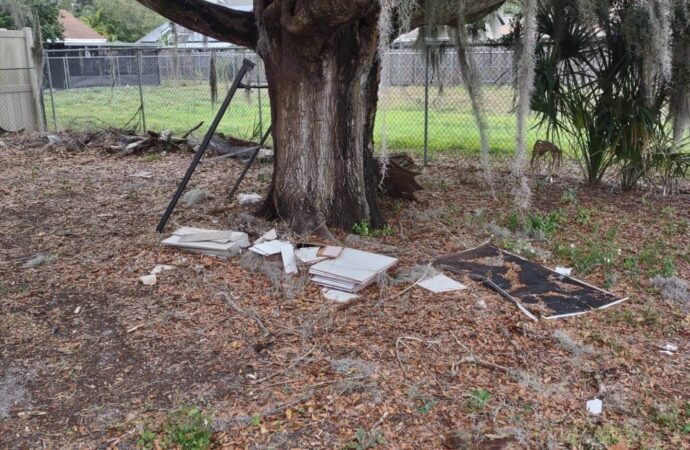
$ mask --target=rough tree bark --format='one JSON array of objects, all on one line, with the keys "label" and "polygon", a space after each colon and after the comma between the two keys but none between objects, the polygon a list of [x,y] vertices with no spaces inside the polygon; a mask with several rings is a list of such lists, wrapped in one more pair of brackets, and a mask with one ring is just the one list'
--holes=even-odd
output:
[{"label": "rough tree bark", "polygon": [[[255,0],[253,13],[236,11],[201,0],[137,0],[185,27],[212,37],[255,49],[264,61],[269,89],[275,154],[273,180],[261,212],[264,216],[282,218],[295,232],[306,233],[332,226],[350,229],[354,223],[366,220],[376,228],[384,223],[376,197],[376,174],[379,169],[373,159],[373,132],[379,80],[379,62],[377,53],[379,2],[374,0]],[[481,17],[502,4],[504,0],[466,0],[466,11],[470,19]],[[447,8],[447,23],[457,20],[455,8]],[[413,25],[422,25],[423,19],[419,17],[413,19]]]}]

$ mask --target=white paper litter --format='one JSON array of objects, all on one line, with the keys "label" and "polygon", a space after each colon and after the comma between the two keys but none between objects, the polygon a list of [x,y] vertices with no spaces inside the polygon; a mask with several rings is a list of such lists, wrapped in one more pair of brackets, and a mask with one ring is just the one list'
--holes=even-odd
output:
[{"label": "white paper litter", "polygon": [[254,245],[256,245],[260,244],[264,242],[275,240],[278,237],[275,228],[269,231],[254,241]]},{"label": "white paper litter", "polygon": [[150,275],[146,275],[139,278],[139,281],[144,285],[150,286],[151,285],[155,285],[157,281],[157,278],[155,274],[148,274]]},{"label": "white paper litter", "polygon": [[326,299],[338,302],[344,303],[354,299],[359,298],[359,296],[355,294],[333,289],[327,289],[325,288],[321,290],[323,294]]},{"label": "white paper litter", "polygon": [[309,271],[314,282],[323,286],[350,292],[357,292],[372,283],[378,276],[396,263],[396,258],[349,248],[344,248],[337,258],[324,260],[312,266]]},{"label": "white paper litter", "polygon": [[308,264],[312,264],[328,259],[325,257],[321,257],[317,255],[320,247],[303,247],[295,250],[296,257],[303,263]]},{"label": "white paper litter", "polygon": [[601,414],[602,410],[603,403],[602,400],[596,398],[591,400],[587,401],[586,406],[588,412],[593,415],[597,415]]},{"label": "white paper litter", "polygon": [[466,289],[468,288],[461,283],[458,282],[443,274],[439,274],[439,275],[426,279],[418,283],[418,286],[435,293],[451,292]]},{"label": "white paper litter", "polygon": [[570,276],[572,273],[572,268],[568,268],[560,266],[558,266],[553,270],[557,273],[564,276]]},{"label": "white paper litter", "polygon": [[284,267],[285,273],[289,274],[293,274],[298,272],[297,264],[295,257],[294,249],[291,243],[287,242],[282,242],[280,248],[280,250]]}]

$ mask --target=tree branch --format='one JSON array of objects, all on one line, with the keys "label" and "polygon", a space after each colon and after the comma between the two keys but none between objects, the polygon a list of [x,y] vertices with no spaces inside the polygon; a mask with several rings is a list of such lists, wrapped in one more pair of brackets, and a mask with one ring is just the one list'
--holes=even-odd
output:
[{"label": "tree branch", "polygon": [[[421,26],[428,25],[440,25],[457,26],[459,17],[458,14],[460,10],[456,2],[441,2],[440,10],[435,12],[435,20],[437,23],[432,24],[428,23],[430,18],[425,17],[426,3],[435,0],[420,0],[417,10],[421,13],[411,18],[410,29],[414,29]],[[465,16],[463,22],[469,24],[482,18],[499,8],[506,0],[464,0],[464,12]]]},{"label": "tree branch", "polygon": [[203,0],[136,0],[140,3],[172,21],[188,29],[222,41],[250,48],[255,49],[258,39],[258,33],[254,13],[235,10]]}]

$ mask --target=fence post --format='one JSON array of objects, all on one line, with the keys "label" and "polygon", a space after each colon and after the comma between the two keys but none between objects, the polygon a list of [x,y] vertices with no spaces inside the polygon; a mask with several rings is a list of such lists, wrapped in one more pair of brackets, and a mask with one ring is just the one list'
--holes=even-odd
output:
[{"label": "fence post", "polygon": [[47,64],[48,74],[48,80],[50,96],[52,113],[55,132],[57,130],[56,111],[54,99],[53,88],[52,74],[51,65],[51,60],[49,54],[45,60]]},{"label": "fence post", "polygon": [[261,85],[260,68],[263,67],[260,60],[258,66],[256,70],[256,76],[258,103],[259,113],[258,111],[259,119],[259,136],[263,136],[263,124],[262,101],[262,97],[261,92],[262,90]]},{"label": "fence post", "polygon": [[424,165],[426,166],[428,162],[428,136],[429,114],[429,45],[425,43],[425,65],[424,100]]},{"label": "fence post", "polygon": [[144,135],[147,131],[146,121],[145,114],[145,108],[143,92],[142,77],[142,67],[141,50],[137,49],[137,65],[138,81],[140,101],[140,108],[142,128]]}]

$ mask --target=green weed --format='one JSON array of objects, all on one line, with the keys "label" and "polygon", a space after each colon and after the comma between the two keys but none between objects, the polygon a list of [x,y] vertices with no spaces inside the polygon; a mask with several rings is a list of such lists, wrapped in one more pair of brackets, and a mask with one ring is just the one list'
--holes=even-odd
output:
[{"label": "green weed", "polygon": [[467,405],[470,411],[476,412],[480,412],[487,406],[490,401],[492,397],[491,393],[487,390],[483,388],[478,388],[471,391]]},{"label": "green weed", "polygon": [[377,448],[378,445],[385,445],[385,440],[381,432],[377,431],[372,433],[368,433],[365,429],[360,428],[356,431],[354,440],[351,441],[345,445],[345,449],[361,450],[365,450],[370,449]]},{"label": "green weed", "polygon": [[563,194],[561,198],[561,202],[567,204],[573,204],[577,202],[577,189],[573,188],[568,188]]},{"label": "green weed", "polygon": [[184,450],[204,450],[210,447],[212,433],[211,424],[211,418],[200,410],[196,408],[185,408],[169,414],[162,426],[153,429],[147,426],[141,431],[137,444],[141,448],[147,449],[160,448],[180,448]]},{"label": "green weed", "polygon": [[390,236],[394,235],[394,231],[387,223],[383,228],[379,229],[375,229],[371,228],[367,220],[362,220],[362,221],[353,225],[352,231],[356,234],[366,237],[375,237]]}]

